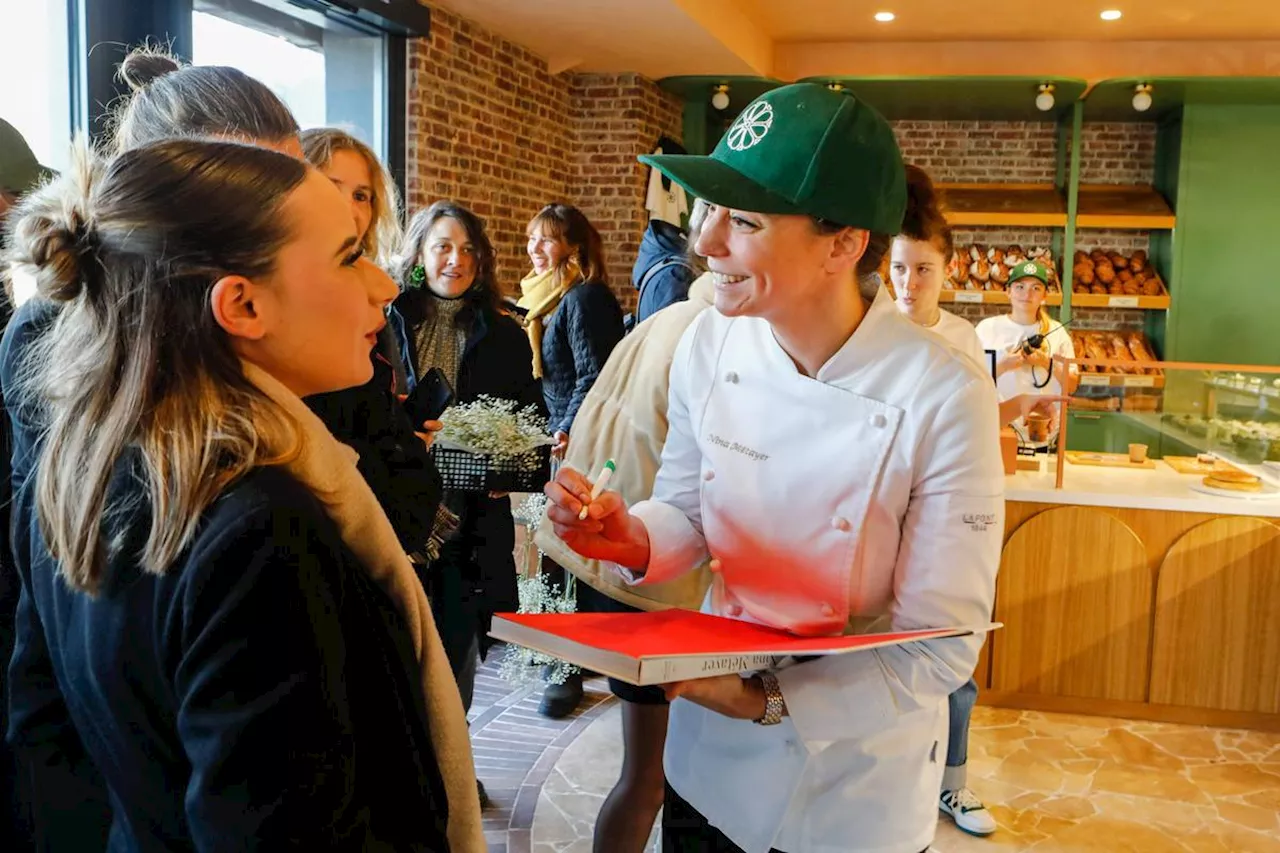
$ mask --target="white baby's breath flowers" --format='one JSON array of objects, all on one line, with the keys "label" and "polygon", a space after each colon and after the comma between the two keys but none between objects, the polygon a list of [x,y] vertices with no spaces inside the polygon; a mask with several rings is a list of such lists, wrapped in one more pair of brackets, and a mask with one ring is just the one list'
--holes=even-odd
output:
[{"label": "white baby's breath flowers", "polygon": [[451,406],[441,417],[442,428],[437,437],[440,446],[491,456],[513,464],[521,471],[535,471],[542,461],[536,449],[553,441],[547,434],[547,422],[531,404],[519,410],[515,401],[494,398],[482,395],[473,402]]}]

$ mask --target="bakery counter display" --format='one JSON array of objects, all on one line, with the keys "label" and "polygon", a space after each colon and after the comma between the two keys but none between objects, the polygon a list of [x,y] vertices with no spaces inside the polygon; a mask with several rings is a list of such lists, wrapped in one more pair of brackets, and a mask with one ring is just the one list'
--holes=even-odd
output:
[{"label": "bakery counter display", "polygon": [[[1006,523],[994,618],[1006,627],[990,638],[977,677],[984,687],[979,700],[995,706],[1280,731],[1280,643],[1273,642],[1280,612],[1280,467],[1237,462],[1222,448],[1199,451],[1171,434],[1184,411],[1156,415],[1119,411],[1101,415],[1109,443],[1100,451],[1081,451],[1074,409],[1063,420],[1060,457],[1043,457],[1038,469],[1006,476]],[[1165,405],[1178,409],[1196,405],[1184,392],[1198,372],[1166,363]],[[1139,392],[1117,387],[1119,395]]]},{"label": "bakery counter display", "polygon": [[1191,504],[1179,481],[1198,478],[1159,464],[1154,469],[1126,470],[1097,467],[1083,470],[1072,488],[1047,492],[1028,482],[1044,475],[1019,474],[1008,480],[1005,535],[993,618],[1005,628],[990,636],[977,677],[982,687],[979,702],[997,706],[1280,732],[1280,643],[1273,641],[1280,612],[1280,502],[1240,501],[1206,495]]},{"label": "bakery counter display", "polygon": [[1071,286],[1073,307],[1093,307],[1167,309],[1171,303],[1168,291],[1159,275],[1151,265],[1147,253],[1141,250],[1127,256],[1119,252],[1096,249],[1088,253],[1078,249],[1073,255]]},{"label": "bakery counter display", "polygon": [[[1115,463],[1117,467],[1132,467],[1127,455],[1138,446],[1146,463],[1187,477],[1185,497],[1194,501],[1193,491],[1233,499],[1280,499],[1280,398],[1266,392],[1280,376],[1280,368],[1256,367],[1243,370],[1231,366],[1134,360],[1119,351],[1125,340],[1103,334],[1109,357],[1074,359],[1082,381],[1062,416],[1060,478],[1067,486],[1083,467]],[[1099,354],[1100,341],[1086,338],[1075,345],[1087,355]],[[1249,475],[1238,480],[1229,474],[1210,484],[1205,478],[1221,474],[1224,464]]]}]

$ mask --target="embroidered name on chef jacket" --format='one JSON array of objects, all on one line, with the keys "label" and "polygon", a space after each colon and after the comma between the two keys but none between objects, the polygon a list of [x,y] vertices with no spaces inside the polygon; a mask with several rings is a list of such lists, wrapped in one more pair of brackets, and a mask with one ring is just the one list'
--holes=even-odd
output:
[{"label": "embroidered name on chef jacket", "polygon": [[708,435],[708,440],[715,445],[740,454],[753,461],[766,461],[770,456],[757,451],[712,433]]},{"label": "embroidered name on chef jacket", "polygon": [[990,527],[996,523],[997,517],[996,513],[964,513],[962,516],[963,523],[969,526],[973,532],[986,532]]}]

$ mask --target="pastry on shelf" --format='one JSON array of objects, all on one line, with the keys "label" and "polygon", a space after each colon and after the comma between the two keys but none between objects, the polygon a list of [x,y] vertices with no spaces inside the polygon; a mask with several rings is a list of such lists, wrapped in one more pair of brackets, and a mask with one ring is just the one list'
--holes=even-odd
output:
[{"label": "pastry on shelf", "polygon": [[990,269],[990,274],[989,283],[993,289],[1002,291],[1006,289],[1007,284],[1009,280],[1009,269],[1002,263],[995,263]]},{"label": "pastry on shelf", "polygon": [[1148,253],[1144,250],[1138,250],[1132,256],[1129,261],[1130,268],[1136,273],[1144,270],[1148,264]]},{"label": "pastry on shelf", "polygon": [[1117,272],[1129,269],[1129,260],[1118,252],[1113,251],[1107,254],[1108,259]]},{"label": "pastry on shelf", "polygon": [[1109,285],[1115,280],[1116,274],[1115,269],[1109,261],[1103,260],[1095,263],[1095,274],[1098,280],[1104,284]]}]

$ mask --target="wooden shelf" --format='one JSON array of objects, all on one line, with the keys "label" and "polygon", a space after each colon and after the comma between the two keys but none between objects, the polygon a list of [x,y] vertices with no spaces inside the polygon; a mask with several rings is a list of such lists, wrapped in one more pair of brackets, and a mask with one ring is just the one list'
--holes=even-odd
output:
[{"label": "wooden shelf", "polygon": [[1080,185],[1076,225],[1080,228],[1154,230],[1173,229],[1177,218],[1162,195],[1149,186]]},{"label": "wooden shelf", "polygon": [[944,191],[948,223],[953,226],[1065,227],[1067,220],[1065,199],[1052,184],[992,184],[938,184],[939,188]]},{"label": "wooden shelf", "polygon": [[1072,293],[1072,307],[1133,308],[1151,310],[1168,310],[1172,300],[1169,295],[1153,296],[1119,296],[1094,294]]},{"label": "wooden shelf", "polygon": [[[959,303],[1007,305],[1011,303],[1007,292],[999,291],[954,290],[945,289],[940,292],[939,303]],[[1051,306],[1060,306],[1062,302],[1062,295],[1059,291],[1047,294],[1045,304]]]}]

